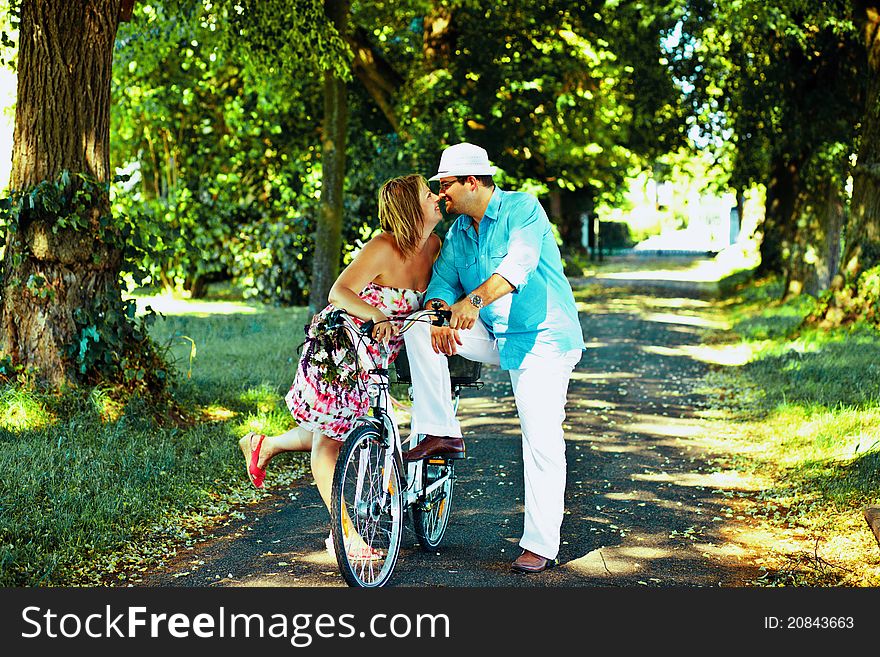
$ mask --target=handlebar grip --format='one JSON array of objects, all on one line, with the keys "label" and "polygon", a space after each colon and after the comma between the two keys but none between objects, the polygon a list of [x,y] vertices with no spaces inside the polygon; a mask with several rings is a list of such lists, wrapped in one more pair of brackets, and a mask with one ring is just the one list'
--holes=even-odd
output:
[{"label": "handlebar grip", "polygon": [[327,324],[328,328],[337,328],[342,325],[342,316],[344,311],[338,309],[329,313],[327,320]]},{"label": "handlebar grip", "polygon": [[442,309],[442,302],[435,300],[431,302],[432,311],[436,314],[435,318],[431,320],[432,325],[437,326],[441,326],[451,318],[451,311],[445,310]]},{"label": "handlebar grip", "polygon": [[449,321],[451,317],[451,311],[445,310],[441,310],[435,307],[434,311],[437,316],[432,320],[432,324],[436,326],[442,326],[444,323]]},{"label": "handlebar grip", "polygon": [[375,323],[372,319],[366,321],[361,325],[360,330],[361,334],[368,336],[372,334]]}]

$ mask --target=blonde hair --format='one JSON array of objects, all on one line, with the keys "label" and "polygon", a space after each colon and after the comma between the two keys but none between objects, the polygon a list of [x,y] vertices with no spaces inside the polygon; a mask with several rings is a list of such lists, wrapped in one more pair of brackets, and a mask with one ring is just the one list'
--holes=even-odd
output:
[{"label": "blonde hair", "polygon": [[423,220],[421,204],[421,193],[429,187],[423,175],[411,174],[394,178],[385,182],[380,189],[378,197],[378,211],[381,229],[392,234],[400,251],[406,259],[415,254],[422,236]]}]

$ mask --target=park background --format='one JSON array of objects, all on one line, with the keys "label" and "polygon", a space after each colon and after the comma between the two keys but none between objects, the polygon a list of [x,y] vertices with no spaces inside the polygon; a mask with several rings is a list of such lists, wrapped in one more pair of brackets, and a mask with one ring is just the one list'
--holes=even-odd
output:
[{"label": "park background", "polygon": [[[718,5],[697,0],[573,2],[525,0],[486,4],[468,0],[330,1],[90,0],[86,15],[67,2],[0,2],[4,67],[0,73],[0,185],[4,185],[0,426],[4,475],[0,516],[0,581],[7,585],[110,583],[127,580],[253,496],[236,460],[233,438],[248,429],[280,432],[289,422],[282,400],[304,320],[323,303],[335,275],[376,229],[376,190],[394,174],[434,171],[442,146],[467,140],[484,146],[499,169],[500,186],[538,194],[557,231],[568,274],[576,281],[657,252],[700,253],[712,260],[732,338],[750,354],[730,376],[761,383],[762,400],[744,399],[744,435],[761,447],[753,465],[776,473],[778,489],[755,503],[769,520],[807,525],[819,536],[870,533],[852,512],[876,502],[878,422],[876,382],[878,275],[877,96],[876,7],[872,2],[740,1]],[[829,569],[819,556],[777,571],[770,583],[876,585],[878,568],[872,539],[858,553],[867,570]],[[278,481],[302,476],[304,462],[293,458]],[[206,358],[204,346],[219,343],[225,348]]]}]

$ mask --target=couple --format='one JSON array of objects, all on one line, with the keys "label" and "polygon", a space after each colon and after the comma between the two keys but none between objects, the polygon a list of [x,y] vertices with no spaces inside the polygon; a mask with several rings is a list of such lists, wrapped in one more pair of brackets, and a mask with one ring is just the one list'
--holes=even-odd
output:
[{"label": "couple", "polygon": [[[393,314],[408,314],[437,299],[451,314],[448,328],[418,323],[404,335],[413,381],[412,432],[426,435],[426,439],[403,455],[407,461],[433,456],[464,457],[465,448],[452,405],[446,355],[458,353],[467,358],[493,364],[509,371],[522,431],[525,487],[525,516],[520,555],[510,567],[516,572],[537,573],[554,566],[559,547],[566,476],[565,447],[562,427],[568,382],[585,346],[572,292],[564,275],[559,250],[546,214],[536,198],[526,193],[502,191],[493,184],[494,169],[484,149],[466,142],[444,149],[437,174],[429,180],[440,182],[439,195],[432,194],[422,176],[406,176],[386,182],[379,193],[379,218],[384,232],[370,241],[336,281],[329,295],[330,306],[314,317],[309,333],[336,306],[363,320],[382,320]],[[262,488],[266,462],[282,451],[311,451],[312,470],[321,496],[329,509],[333,469],[343,438],[357,416],[366,412],[367,402],[352,388],[329,383],[327,359],[317,359],[306,349],[286,400],[299,426],[280,436],[245,435],[240,442],[253,484]],[[395,324],[386,322],[375,326],[372,336],[396,354],[402,339]],[[443,200],[447,214],[457,216],[442,245],[433,230],[441,218],[438,201]],[[355,533],[345,537],[348,550],[360,555],[369,549]]]}]

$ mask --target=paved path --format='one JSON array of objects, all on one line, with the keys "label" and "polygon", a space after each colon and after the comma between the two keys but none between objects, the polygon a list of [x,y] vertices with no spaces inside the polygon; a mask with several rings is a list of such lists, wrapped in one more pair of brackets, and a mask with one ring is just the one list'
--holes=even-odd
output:
[{"label": "paved path", "polygon": [[[578,291],[580,311],[588,346],[571,382],[566,418],[568,482],[560,566],[540,575],[522,576],[509,573],[509,562],[518,555],[517,540],[521,531],[523,490],[520,435],[508,378],[498,369],[484,369],[485,388],[466,392],[460,412],[468,441],[468,460],[459,463],[452,521],[440,551],[423,553],[409,528],[392,584],[397,586],[586,587],[747,586],[760,575],[747,521],[732,509],[731,495],[739,487],[749,487],[725,466],[724,455],[717,452],[717,421],[710,420],[701,386],[710,366],[693,356],[704,338],[720,328],[704,316],[708,301],[657,290],[646,295],[593,284]],[[166,567],[145,577],[144,586],[345,586],[334,563],[322,548],[328,519],[312,481],[303,480],[243,509],[244,519],[230,522],[209,541],[179,553]]]}]

